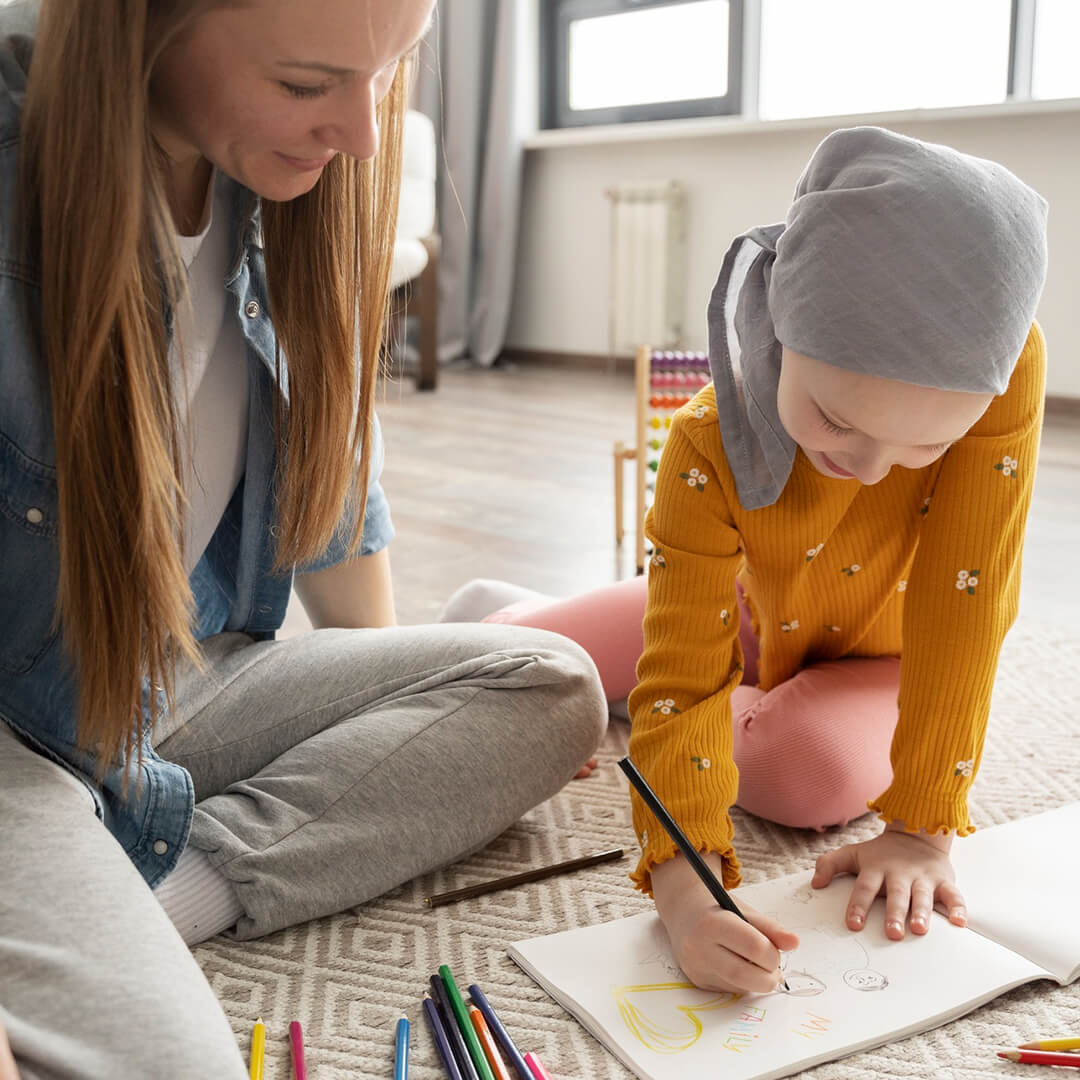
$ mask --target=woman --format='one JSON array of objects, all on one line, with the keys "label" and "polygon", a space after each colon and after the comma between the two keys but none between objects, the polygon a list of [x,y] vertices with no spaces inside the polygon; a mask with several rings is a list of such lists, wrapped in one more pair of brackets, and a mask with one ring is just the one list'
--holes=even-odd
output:
[{"label": "woman", "polygon": [[[357,904],[482,845],[565,782],[595,746],[606,712],[591,661],[555,635],[501,628],[395,628],[386,546],[393,533],[378,477],[383,447],[371,408],[392,249],[408,59],[430,20],[433,0],[247,0],[245,4],[45,0],[36,37],[10,37],[0,50],[1,317],[7,332],[0,353],[0,719],[0,1017],[22,1076],[244,1076],[233,1034],[178,933],[190,944],[227,928],[244,939]],[[273,642],[294,582],[317,631],[286,642]]]}]

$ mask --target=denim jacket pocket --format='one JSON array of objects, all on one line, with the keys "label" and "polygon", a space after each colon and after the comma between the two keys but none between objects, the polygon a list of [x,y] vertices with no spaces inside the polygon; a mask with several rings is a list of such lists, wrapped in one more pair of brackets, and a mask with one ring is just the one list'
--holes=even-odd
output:
[{"label": "denim jacket pocket", "polygon": [[0,671],[21,674],[29,672],[55,637],[58,629],[54,620],[58,581],[58,498],[55,469],[30,458],[0,432]]}]

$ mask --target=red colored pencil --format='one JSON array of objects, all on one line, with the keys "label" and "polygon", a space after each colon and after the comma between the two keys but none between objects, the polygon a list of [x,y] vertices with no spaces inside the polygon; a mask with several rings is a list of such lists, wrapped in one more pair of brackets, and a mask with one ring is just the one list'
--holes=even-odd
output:
[{"label": "red colored pencil", "polygon": [[300,1022],[294,1020],[290,1025],[289,1033],[294,1073],[294,1080],[307,1080],[302,1029]]},{"label": "red colored pencil", "polygon": [[1064,1066],[1080,1068],[1080,1055],[1066,1052],[1055,1052],[1032,1050],[1022,1050],[998,1051],[999,1057],[1019,1063]]}]

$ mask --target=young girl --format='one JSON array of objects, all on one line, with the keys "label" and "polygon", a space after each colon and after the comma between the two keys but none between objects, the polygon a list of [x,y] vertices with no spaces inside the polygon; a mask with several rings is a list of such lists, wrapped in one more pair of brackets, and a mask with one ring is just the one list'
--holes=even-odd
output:
[{"label": "young girl", "polygon": [[[576,645],[544,632],[487,626],[395,628],[386,547],[393,533],[378,477],[383,449],[371,409],[393,241],[408,57],[430,21],[433,0],[248,0],[244,3],[44,0],[37,34],[0,38],[0,742],[0,1021],[22,1077],[238,1078],[247,1075],[229,1025],[185,945],[226,929],[244,939],[355,905],[480,846],[562,785],[594,748],[607,715],[593,664]],[[295,576],[295,585],[316,627],[338,627],[275,643]],[[0,1077],[15,1069],[0,1036]]]},{"label": "young girl", "polygon": [[[787,825],[823,828],[874,809],[886,823],[879,837],[822,855],[811,884],[822,888],[837,874],[855,875],[845,924],[859,931],[876,896],[884,893],[887,936],[926,932],[935,901],[960,925],[966,916],[948,857],[952,838],[972,832],[965,799],[979,765],[999,649],[1017,610],[1021,551],[1041,425],[1045,356],[1043,337],[1032,321],[1046,271],[1045,203],[1001,166],[873,127],[834,132],[820,145],[801,177],[785,224],[752,230],[735,241],[725,259],[708,311],[712,384],[676,414],[662,455],[646,529],[653,546],[646,604],[641,580],[554,605],[526,595],[490,618],[559,630],[584,643],[597,659],[610,699],[627,693],[644,605],[644,643],[630,700],[631,757],[727,887],[741,880],[728,809],[733,805]],[[634,881],[652,892],[685,973],[701,987],[766,992],[778,982],[778,950],[794,947],[796,937],[766,915],[746,910],[750,925],[720,910],[657,822],[635,797],[633,818],[643,851]],[[493,594],[482,582],[452,600],[451,618]]]}]

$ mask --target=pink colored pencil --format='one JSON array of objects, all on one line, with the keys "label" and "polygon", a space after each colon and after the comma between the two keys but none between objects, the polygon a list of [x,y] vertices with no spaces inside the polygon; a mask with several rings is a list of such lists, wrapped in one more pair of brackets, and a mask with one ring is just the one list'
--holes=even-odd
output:
[{"label": "pink colored pencil", "polygon": [[524,1055],[525,1061],[532,1073],[535,1080],[553,1080],[552,1076],[546,1069],[536,1054],[529,1052]]},{"label": "pink colored pencil", "polygon": [[289,1032],[294,1074],[294,1080],[307,1080],[304,1051],[302,1027],[299,1021],[293,1021],[290,1025]]},{"label": "pink colored pencil", "polygon": [[1080,1069],[1080,1054],[1019,1049],[1007,1051],[998,1051],[998,1056],[1013,1062],[1057,1066],[1067,1066]]}]

